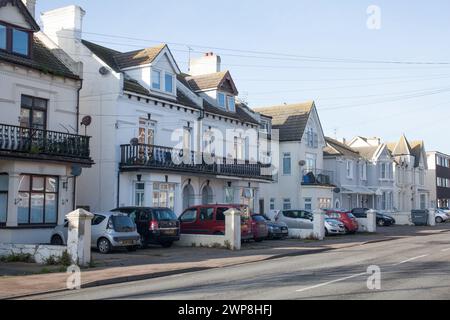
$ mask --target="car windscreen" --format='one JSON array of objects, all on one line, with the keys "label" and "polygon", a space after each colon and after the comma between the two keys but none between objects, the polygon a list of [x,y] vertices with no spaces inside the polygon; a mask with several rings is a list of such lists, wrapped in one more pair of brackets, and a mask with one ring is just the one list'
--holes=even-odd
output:
[{"label": "car windscreen", "polygon": [[152,211],[155,219],[159,221],[164,221],[177,220],[177,217],[175,213],[171,210],[167,209],[157,209]]},{"label": "car windscreen", "polygon": [[253,216],[252,215],[252,219],[257,222],[266,222],[266,220],[263,216],[257,215]]},{"label": "car windscreen", "polygon": [[130,217],[126,216],[113,216],[112,219],[114,227],[115,232],[131,232],[135,231],[136,227],[134,223]]}]

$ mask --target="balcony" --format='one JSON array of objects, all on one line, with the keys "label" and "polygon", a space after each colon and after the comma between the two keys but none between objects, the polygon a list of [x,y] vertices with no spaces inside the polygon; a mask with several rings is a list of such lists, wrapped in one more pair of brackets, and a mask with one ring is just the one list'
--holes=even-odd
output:
[{"label": "balcony", "polygon": [[247,161],[239,161],[234,159],[220,158],[215,157],[208,160],[207,155],[202,153],[190,152],[189,156],[185,156],[183,150],[166,147],[151,145],[140,144],[136,145],[121,145],[121,160],[120,167],[121,171],[152,170],[161,170],[174,172],[230,176],[244,178],[261,179],[271,181],[272,177],[270,170],[270,165],[265,165],[258,163],[254,163]]},{"label": "balcony", "polygon": [[334,172],[330,171],[315,169],[313,169],[309,170],[307,169],[302,171],[302,185],[309,186],[334,186]]},{"label": "balcony", "polygon": [[89,141],[91,137],[52,131],[38,129],[34,129],[4,124],[0,124],[0,158],[7,158],[31,160],[44,160],[62,162],[76,163],[82,165],[88,166],[92,165],[92,161],[90,157]]}]

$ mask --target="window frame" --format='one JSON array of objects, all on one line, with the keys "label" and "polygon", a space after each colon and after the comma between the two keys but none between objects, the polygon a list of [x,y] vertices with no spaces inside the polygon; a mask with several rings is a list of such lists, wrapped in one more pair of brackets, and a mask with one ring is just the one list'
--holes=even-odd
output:
[{"label": "window frame", "polygon": [[[172,73],[166,72],[164,74],[164,91],[165,93],[174,94],[175,85],[174,81],[175,77]],[[171,91],[168,91],[167,88],[168,81],[167,80],[168,77],[170,77],[171,81],[170,80]]]},{"label": "window frame", "polygon": [[[283,201],[283,211],[291,211],[292,209],[292,203],[290,198],[284,198]],[[288,208],[287,206],[288,204]]]},{"label": "window frame", "polygon": [[[6,52],[14,55],[23,57],[30,58],[32,54],[32,50],[33,46],[32,47],[33,32],[22,27],[2,21],[0,24],[1,26],[5,27],[6,33],[5,31],[6,39],[5,48],[0,48],[0,51]],[[26,33],[27,35],[27,54],[23,54],[18,52],[13,51],[14,41],[13,36],[14,30],[15,30]]]},{"label": "window frame", "polygon": [[8,45],[8,28],[5,24],[1,23],[0,24],[0,28],[4,28],[5,34],[5,38],[4,47],[1,46],[1,42],[0,45],[0,50],[5,51],[7,51]]},{"label": "window frame", "polygon": [[[291,176],[292,174],[292,154],[289,152],[284,152],[283,155],[283,176]],[[285,162],[288,158],[289,160],[289,172],[286,171],[286,167]]]},{"label": "window frame", "polygon": [[[220,108],[226,110],[227,108],[227,99],[225,94],[221,92],[217,92],[217,103],[219,107]],[[221,105],[222,98],[223,96],[223,105]]]},{"label": "window frame", "polygon": [[[152,69],[151,72],[151,86],[152,90],[162,91],[162,70],[156,69]],[[157,79],[153,76],[157,73],[159,74],[158,81],[159,81],[158,83],[159,87],[155,87],[154,85],[155,85],[154,79]]]},{"label": "window frame", "polygon": [[[236,101],[234,96],[227,95],[226,98],[226,102],[228,111],[232,112],[236,112]],[[233,105],[233,108],[229,107],[232,105]],[[232,101],[232,104],[230,104],[230,101]]]},{"label": "window frame", "polygon": [[[28,193],[28,223],[19,223],[19,210],[17,210],[18,226],[55,226],[58,224],[59,216],[59,195],[60,180],[59,176],[46,175],[32,174],[20,174],[21,177],[25,176],[29,177],[29,186],[28,190],[19,189],[19,193]],[[32,194],[44,194],[43,207],[42,205],[43,213],[43,223],[31,223],[31,213],[32,207],[31,202],[32,198]],[[47,194],[55,195],[56,212],[55,213],[56,217],[56,221],[47,223],[46,220],[46,202]],[[33,178],[44,178],[43,192],[33,190]],[[56,192],[46,192],[47,180],[49,178],[53,178],[57,180],[56,188]]]},{"label": "window frame", "polygon": [[[140,182],[136,181],[134,185],[134,203],[136,207],[145,207],[145,182]],[[137,200],[138,200],[138,194],[139,196],[140,201],[142,201],[142,204],[139,204]],[[137,185],[142,185],[143,187],[142,189],[137,187],[139,186]]]},{"label": "window frame", "polygon": [[[20,114],[22,113],[22,109],[30,110],[29,111],[30,113],[28,127],[23,127],[25,128],[34,129],[38,129],[33,126],[33,112],[35,111],[39,111],[44,112],[45,118],[44,116],[44,121],[43,128],[40,130],[47,130],[48,118],[48,112],[49,100],[43,98],[32,96],[26,94],[22,94],[21,97],[20,110]],[[46,106],[44,107],[46,108],[42,107],[35,106],[35,101],[39,99],[45,101]],[[29,107],[30,106],[24,106],[23,98],[27,98],[31,99],[32,103],[33,104]],[[21,123],[21,114],[19,117]],[[22,127],[21,124],[20,122],[20,126]]]}]

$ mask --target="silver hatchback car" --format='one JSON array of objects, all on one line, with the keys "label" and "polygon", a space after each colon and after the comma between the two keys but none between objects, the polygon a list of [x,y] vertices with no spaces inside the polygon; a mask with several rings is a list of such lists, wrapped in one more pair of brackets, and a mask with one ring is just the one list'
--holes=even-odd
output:
[{"label": "silver hatchback car", "polygon": [[[136,226],[133,220],[125,214],[109,212],[104,213],[96,213],[92,221],[91,236],[91,247],[98,249],[100,253],[105,254],[109,253],[116,248],[125,248],[129,251],[135,251],[140,245],[140,237],[136,230]],[[52,232],[50,244],[54,245],[66,245],[68,236],[68,222],[65,221],[64,225],[57,226]]]}]

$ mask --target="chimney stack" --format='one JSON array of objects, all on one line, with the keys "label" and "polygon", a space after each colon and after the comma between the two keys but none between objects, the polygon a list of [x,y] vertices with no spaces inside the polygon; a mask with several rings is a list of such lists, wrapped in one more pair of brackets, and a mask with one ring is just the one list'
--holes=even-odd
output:
[{"label": "chimney stack", "polygon": [[82,37],[82,29],[85,12],[81,7],[74,5],[60,8],[42,13],[41,18],[44,33],[49,37],[57,44],[63,47],[60,43],[77,40],[80,41]]},{"label": "chimney stack", "polygon": [[189,73],[193,76],[203,75],[208,74],[216,73],[221,71],[221,58],[217,55],[212,52],[207,52],[201,58],[191,59]]},{"label": "chimney stack", "polygon": [[34,18],[35,18],[35,14],[36,0],[22,0],[22,1],[25,5],[32,16]]}]

